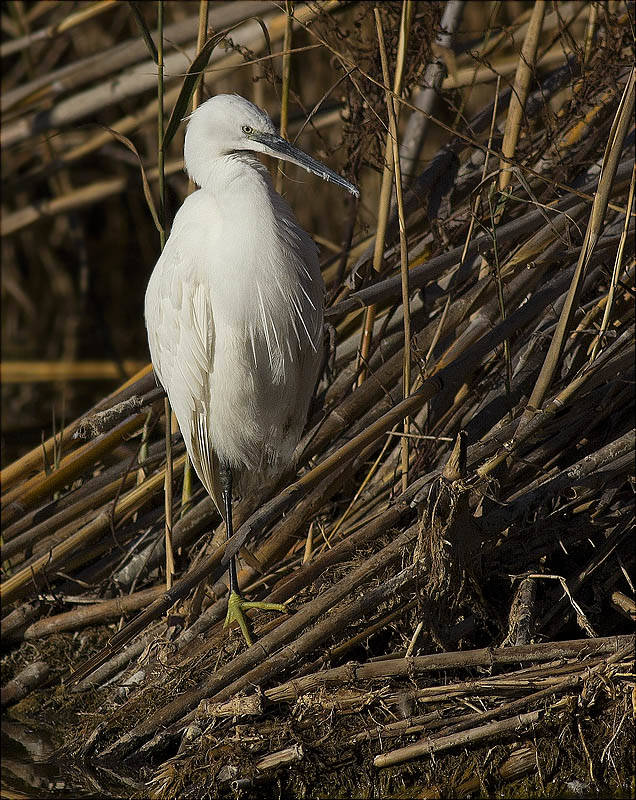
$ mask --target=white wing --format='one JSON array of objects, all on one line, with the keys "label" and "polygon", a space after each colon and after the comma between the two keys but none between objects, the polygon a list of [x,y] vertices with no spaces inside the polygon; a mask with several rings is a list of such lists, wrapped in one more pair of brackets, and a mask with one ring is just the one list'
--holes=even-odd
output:
[{"label": "white wing", "polygon": [[203,484],[222,512],[222,503],[218,481],[218,461],[212,449],[208,426],[210,403],[210,377],[214,369],[214,355],[215,335],[212,311],[204,286],[194,277],[194,270],[189,270],[183,263],[180,252],[168,242],[154,270],[146,292],[145,313],[152,362],[156,373],[167,394],[176,416],[193,465]]}]

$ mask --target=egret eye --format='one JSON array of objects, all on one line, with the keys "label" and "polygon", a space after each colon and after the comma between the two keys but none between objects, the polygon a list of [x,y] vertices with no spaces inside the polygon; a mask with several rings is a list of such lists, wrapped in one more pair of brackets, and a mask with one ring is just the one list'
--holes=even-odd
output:
[{"label": "egret eye", "polygon": [[248,125],[244,125],[243,127],[242,125],[242,131],[243,133],[248,135],[254,132],[252,127]]}]

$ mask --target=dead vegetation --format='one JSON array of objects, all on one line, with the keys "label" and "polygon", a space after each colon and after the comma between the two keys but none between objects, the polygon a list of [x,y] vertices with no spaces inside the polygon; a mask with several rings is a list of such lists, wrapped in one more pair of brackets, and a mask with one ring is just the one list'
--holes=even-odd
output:
[{"label": "dead vegetation", "polygon": [[[148,46],[159,41],[156,4],[6,4],[3,8],[3,440],[2,501],[3,705],[16,720],[55,719],[67,746],[57,753],[80,784],[111,797],[114,764],[125,796],[187,797],[259,795],[419,797],[633,795],[634,677],[633,493],[634,425],[634,17],[631,3],[381,3],[376,15],[372,3],[213,3],[194,3],[165,3],[163,100],[166,126],[198,49],[207,54],[201,96],[235,90],[283,117],[289,136],[361,185],[359,203],[332,193],[292,171],[279,178],[301,222],[321,244],[332,350],[293,473],[237,505],[236,533],[227,548],[221,518],[189,472],[180,435],[172,435],[175,583],[164,591],[164,400],[148,367],[141,308],[144,286],[158,253],[162,178],[168,220],[189,189],[181,162],[182,130],[157,159],[157,70]],[[239,634],[222,632],[229,553],[240,553],[240,581],[249,597],[288,604],[284,618],[252,617],[258,640],[247,651]],[[235,25],[211,50],[204,40]],[[55,430],[39,443],[53,412]],[[113,374],[129,380],[113,392]]]}]

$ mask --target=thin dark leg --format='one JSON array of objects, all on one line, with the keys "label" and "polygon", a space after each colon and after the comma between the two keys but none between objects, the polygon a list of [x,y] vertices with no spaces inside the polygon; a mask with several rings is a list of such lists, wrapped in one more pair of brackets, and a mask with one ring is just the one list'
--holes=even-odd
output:
[{"label": "thin dark leg", "polygon": [[[233,535],[232,506],[232,472],[230,466],[221,463],[219,473],[222,495],[224,504],[226,527],[227,539],[229,540]],[[229,567],[229,591],[238,593],[238,585],[236,569],[235,556],[233,555],[230,560]]]},{"label": "thin dark leg", "polygon": [[[238,624],[249,647],[252,643],[247,621],[244,613],[246,609],[255,608],[265,610],[288,611],[284,605],[277,603],[259,602],[246,602],[239,593],[236,569],[235,556],[231,556],[229,564],[229,592],[227,613],[225,623],[226,628],[235,620]],[[228,541],[233,534],[232,515],[232,475],[231,468],[226,464],[220,464],[219,479],[223,502]]]}]

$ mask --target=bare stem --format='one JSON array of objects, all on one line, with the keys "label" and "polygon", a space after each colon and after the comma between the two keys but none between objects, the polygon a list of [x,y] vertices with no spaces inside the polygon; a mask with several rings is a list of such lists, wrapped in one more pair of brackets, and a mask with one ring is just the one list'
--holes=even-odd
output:
[{"label": "bare stem", "polygon": [[[190,459],[188,454],[186,454],[181,499],[181,516],[183,517],[189,509],[191,504],[192,486],[192,469]],[[199,7],[199,14],[197,40],[197,54],[200,52],[206,39],[208,22],[208,0],[200,0]],[[193,94],[192,107],[193,112],[200,104],[204,74],[203,72]],[[190,179],[188,183],[188,194],[191,194],[195,189],[195,183]]]},{"label": "bare stem", "polygon": [[[291,67],[291,57],[290,53],[292,42],[293,2],[286,0],[286,11],[287,15],[285,25],[282,62],[282,86],[280,120],[280,133],[282,137],[287,138],[288,114]],[[284,173],[283,173],[282,162],[278,162],[276,181],[276,191],[282,193]]]},{"label": "bare stem", "polygon": [[[404,326],[403,385],[403,399],[410,395],[410,364],[411,360],[410,349],[411,332],[409,298],[408,263],[408,249],[406,233],[398,139],[397,118],[400,107],[388,91],[386,97],[389,126],[389,138],[392,148],[399,222],[401,277]],[[400,90],[403,67],[407,45],[412,8],[412,3],[408,0],[402,7],[402,15],[394,91],[397,95]],[[408,486],[409,440],[409,417],[405,416],[403,423],[404,436],[401,443],[402,492],[406,490]],[[379,8],[374,9],[383,73],[383,80],[388,88],[390,79],[383,32]]]}]

